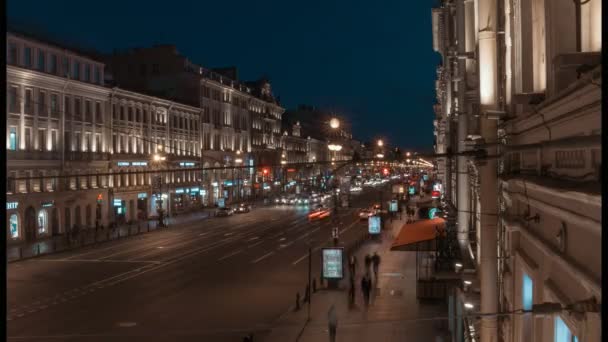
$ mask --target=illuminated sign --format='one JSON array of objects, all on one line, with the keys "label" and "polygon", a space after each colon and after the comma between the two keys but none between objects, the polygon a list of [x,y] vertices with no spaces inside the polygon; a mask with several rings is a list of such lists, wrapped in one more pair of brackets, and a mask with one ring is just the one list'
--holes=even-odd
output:
[{"label": "illuminated sign", "polygon": [[411,186],[409,188],[409,195],[415,195],[416,190],[415,187]]},{"label": "illuminated sign", "polygon": [[132,162],[131,165],[134,166],[147,166],[148,163],[146,162]]},{"label": "illuminated sign", "polygon": [[344,277],[343,266],[343,248],[322,248],[322,261],[323,277],[326,279],[341,279]]},{"label": "illuminated sign", "polygon": [[18,202],[9,202],[5,203],[7,204],[7,210],[13,210],[18,208]]},{"label": "illuminated sign", "polygon": [[182,188],[178,189],[176,189],[175,192],[176,194],[180,194],[184,193],[184,189]]},{"label": "illuminated sign", "polygon": [[423,176],[423,180],[426,181],[428,181],[429,177],[427,174],[424,174]]},{"label": "illuminated sign", "polygon": [[180,166],[184,167],[184,166],[188,167],[195,166],[195,163],[193,162],[180,162]]},{"label": "illuminated sign", "polygon": [[219,185],[219,183],[217,182],[213,182],[211,183],[213,187],[218,187]]},{"label": "illuminated sign", "polygon": [[294,172],[297,170],[294,168],[291,168],[287,169],[287,172]]},{"label": "illuminated sign", "polygon": [[147,198],[147,193],[138,193],[138,199],[143,199]]},{"label": "illuminated sign", "polygon": [[436,199],[440,197],[441,195],[439,191],[432,191],[432,193],[431,197],[434,199]]},{"label": "illuminated sign", "polygon": [[218,207],[220,208],[224,208],[225,206],[225,198],[219,198],[218,201]]},{"label": "illuminated sign", "polygon": [[381,220],[380,216],[370,216],[368,220],[368,230],[370,234],[380,234],[381,228]]},{"label": "illuminated sign", "polygon": [[231,181],[226,180],[225,182],[224,180],[224,186],[233,186],[233,182]]},{"label": "illuminated sign", "polygon": [[428,213],[429,219],[434,219],[436,216],[439,210],[436,208],[431,208]]},{"label": "illuminated sign", "polygon": [[116,207],[121,207],[122,205],[122,200],[120,199],[114,199],[113,201],[113,205]]},{"label": "illuminated sign", "polygon": [[396,200],[392,200],[390,203],[389,210],[392,212],[397,212],[398,210],[398,201]]},{"label": "illuminated sign", "polygon": [[200,191],[200,189],[198,188],[191,188],[190,191],[192,193],[199,193]]},{"label": "illuminated sign", "polygon": [[41,205],[43,208],[46,208],[54,206],[54,201],[45,201],[47,202],[42,202]]},{"label": "illuminated sign", "polygon": [[130,163],[128,162],[117,162],[117,166],[130,166]]}]

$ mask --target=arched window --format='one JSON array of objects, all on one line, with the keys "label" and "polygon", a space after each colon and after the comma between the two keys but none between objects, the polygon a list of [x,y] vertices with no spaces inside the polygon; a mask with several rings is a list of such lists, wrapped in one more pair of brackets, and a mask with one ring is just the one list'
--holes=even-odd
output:
[{"label": "arched window", "polygon": [[37,226],[38,230],[38,234],[44,234],[48,232],[48,214],[46,210],[43,209],[39,211],[38,215]]},{"label": "arched window", "polygon": [[13,240],[19,238],[19,220],[17,214],[12,214],[9,219],[10,236]]}]

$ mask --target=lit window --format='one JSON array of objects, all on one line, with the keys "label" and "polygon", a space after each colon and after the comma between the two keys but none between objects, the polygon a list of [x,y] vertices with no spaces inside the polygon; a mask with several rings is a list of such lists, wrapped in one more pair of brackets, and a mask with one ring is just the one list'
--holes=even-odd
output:
[{"label": "lit window", "polygon": [[531,278],[526,274],[524,274],[523,277],[522,300],[522,305],[524,310],[530,310],[532,309],[533,301],[533,282]]},{"label": "lit window", "polygon": [[41,210],[38,215],[38,234],[44,234],[47,232],[48,220],[48,215],[46,211],[47,210]]},{"label": "lit window", "polygon": [[18,141],[17,136],[16,127],[12,127],[10,128],[9,139],[9,149],[12,150],[16,150]]},{"label": "lit window", "polygon": [[10,229],[10,234],[11,238],[15,239],[19,237],[19,222],[18,217],[16,214],[12,214],[10,217],[9,221]]},{"label": "lit window", "polygon": [[554,333],[554,342],[578,342],[578,338],[572,334],[570,330],[563,320],[558,316],[556,315],[554,325],[555,328]]}]

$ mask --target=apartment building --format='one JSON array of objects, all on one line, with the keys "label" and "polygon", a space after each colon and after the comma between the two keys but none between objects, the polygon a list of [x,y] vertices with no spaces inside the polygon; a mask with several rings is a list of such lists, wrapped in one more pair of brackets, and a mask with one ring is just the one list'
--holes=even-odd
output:
[{"label": "apartment building", "polygon": [[455,210],[464,266],[463,285],[456,289],[453,298],[454,314],[462,314],[469,310],[489,314],[481,319],[455,318],[451,321],[454,340],[511,341],[599,341],[601,334],[599,313],[589,312],[578,314],[563,312],[545,315],[508,313],[532,309],[534,304],[553,302],[565,305],[588,299],[601,303],[600,281],[601,277],[601,144],[601,1],[481,0],[447,0],[432,11],[434,47],[444,58],[438,69],[436,119],[436,152],[466,152],[474,149],[485,150],[489,157],[480,160],[457,155],[438,161],[439,171],[446,185],[446,200]]}]

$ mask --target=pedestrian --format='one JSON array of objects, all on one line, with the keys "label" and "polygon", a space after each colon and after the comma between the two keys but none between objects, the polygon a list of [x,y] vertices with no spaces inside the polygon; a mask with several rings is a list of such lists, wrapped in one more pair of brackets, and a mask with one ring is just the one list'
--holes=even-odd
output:
[{"label": "pedestrian", "polygon": [[375,252],[373,253],[372,259],[374,274],[376,282],[378,282],[378,272],[379,266],[381,259],[379,255]]},{"label": "pedestrian", "polygon": [[349,292],[348,294],[349,300],[349,304],[352,306],[354,304],[355,294],[355,281],[353,276],[351,275],[349,280],[350,280]]},{"label": "pedestrian", "polygon": [[349,264],[349,268],[351,275],[351,277],[354,277],[356,274],[357,264],[357,260],[355,255],[351,256]]},{"label": "pedestrian", "polygon": [[338,323],[337,316],[335,308],[335,307],[332,303],[332,305],[329,310],[328,315],[328,320],[329,332],[330,342],[335,342],[336,336],[337,325]]},{"label": "pedestrian", "polygon": [[370,270],[370,266],[372,261],[371,256],[368,254],[366,254],[365,259],[365,268],[366,274],[369,274]]},{"label": "pedestrian", "polygon": [[371,284],[371,280],[368,274],[367,274],[362,277],[361,284],[361,286],[364,298],[364,301],[366,308],[369,304],[370,298]]}]

